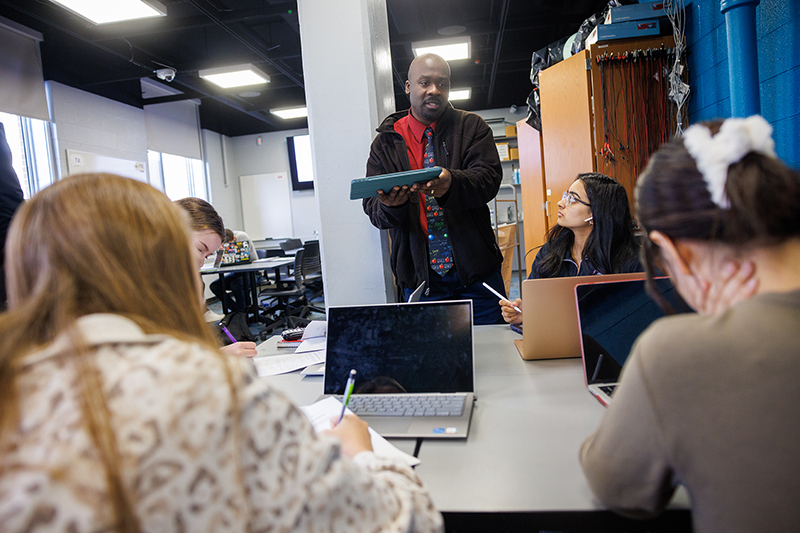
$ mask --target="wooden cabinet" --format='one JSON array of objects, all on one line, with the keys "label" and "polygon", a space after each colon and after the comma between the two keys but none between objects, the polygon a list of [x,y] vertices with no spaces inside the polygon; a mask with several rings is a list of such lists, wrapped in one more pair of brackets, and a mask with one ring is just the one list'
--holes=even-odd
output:
[{"label": "wooden cabinet", "polygon": [[[666,102],[665,80],[666,62],[641,60],[641,53],[673,48],[675,42],[670,35],[651,38],[598,43],[542,71],[539,75],[542,129],[541,134],[523,121],[517,123],[524,220],[525,246],[528,271],[535,256],[534,249],[544,243],[546,231],[557,222],[557,203],[579,173],[601,172],[618,180],[626,189],[632,209],[636,179],[650,154],[675,132],[675,106]],[[626,72],[612,73],[610,67],[602,73],[597,58],[603,54],[612,55],[617,59],[624,56]],[[604,150],[607,137],[614,157]],[[654,106],[662,110],[661,114],[653,113]]]},{"label": "wooden cabinet", "polygon": [[544,243],[544,237],[549,227],[544,207],[545,197],[544,162],[542,155],[542,137],[539,131],[530,126],[525,120],[519,120],[517,124],[517,133],[519,148],[520,182],[524,227],[524,244],[526,270],[529,274],[531,265],[535,257],[536,249]]},{"label": "wooden cabinet", "polygon": [[545,176],[546,199],[549,223],[551,227],[557,223],[557,203],[561,198],[562,193],[568,189],[578,174],[595,171],[595,165],[592,120],[590,71],[586,68],[589,52],[585,50],[541,72],[539,76]]}]

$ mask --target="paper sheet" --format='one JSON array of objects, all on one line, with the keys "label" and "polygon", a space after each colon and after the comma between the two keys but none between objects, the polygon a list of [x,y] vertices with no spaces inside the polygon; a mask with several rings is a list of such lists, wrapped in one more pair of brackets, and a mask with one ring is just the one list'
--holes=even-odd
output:
[{"label": "paper sheet", "polygon": [[304,353],[322,350],[326,348],[326,337],[316,337],[309,339],[303,340],[296,349],[294,353]]},{"label": "paper sheet", "polygon": [[304,353],[294,353],[286,355],[278,355],[258,357],[253,359],[258,375],[263,377],[291,372],[315,364],[321,363],[325,361],[325,350]]},{"label": "paper sheet", "polygon": [[324,376],[325,366],[324,362],[319,364],[311,365],[302,370],[301,374],[305,376]]},{"label": "paper sheet", "polygon": [[[339,416],[341,412],[342,403],[335,398],[328,397],[311,405],[300,407],[309,419],[317,432],[331,429],[330,419],[335,416]],[[412,467],[420,464],[420,460],[398,449],[370,427],[369,430],[374,453],[380,457],[394,458],[403,460]],[[351,410],[347,409],[346,414],[352,414]]]},{"label": "paper sheet", "polygon": [[311,321],[305,328],[302,338],[304,340],[317,337],[325,337],[327,329],[327,321]]}]

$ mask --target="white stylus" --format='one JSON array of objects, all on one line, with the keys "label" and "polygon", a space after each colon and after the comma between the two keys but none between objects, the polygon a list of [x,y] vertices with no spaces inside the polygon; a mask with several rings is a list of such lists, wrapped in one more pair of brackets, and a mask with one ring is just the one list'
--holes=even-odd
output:
[{"label": "white stylus", "polygon": [[[494,289],[489,285],[487,283],[483,282],[483,286],[486,288],[499,298],[499,299],[509,301],[510,304],[510,302],[507,298],[503,296]],[[512,304],[511,307],[513,307],[517,312],[522,313],[522,311],[516,306]]]}]

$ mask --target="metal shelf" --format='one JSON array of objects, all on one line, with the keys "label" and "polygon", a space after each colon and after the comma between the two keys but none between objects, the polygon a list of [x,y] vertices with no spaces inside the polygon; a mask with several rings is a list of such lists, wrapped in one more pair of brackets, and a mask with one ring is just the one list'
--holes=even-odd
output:
[{"label": "metal shelf", "polygon": [[[496,240],[499,245],[498,203],[513,203],[514,223],[515,229],[513,242],[500,248],[501,252],[510,248],[516,248],[516,259],[518,279],[520,288],[522,284],[521,253],[520,230],[520,220],[518,206],[518,193],[516,185],[503,184],[493,200],[493,213],[494,211],[493,223]],[[510,190],[513,194],[513,198],[498,198],[501,190]]]}]

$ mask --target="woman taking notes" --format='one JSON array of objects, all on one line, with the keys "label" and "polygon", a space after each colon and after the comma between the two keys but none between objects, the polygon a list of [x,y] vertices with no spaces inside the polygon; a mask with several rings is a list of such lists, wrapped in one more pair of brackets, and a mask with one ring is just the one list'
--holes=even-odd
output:
[{"label": "woman taking notes", "polygon": [[[546,242],[538,252],[532,266],[529,279],[622,273],[642,271],[639,259],[639,246],[635,237],[635,229],[624,187],[610,177],[596,173],[587,173],[579,175],[559,201],[557,225],[549,231]],[[512,302],[501,300],[503,317],[507,323],[522,323],[522,299]]]},{"label": "woman taking notes", "polygon": [[[188,215],[188,219],[191,230],[193,256],[198,272],[203,266],[205,259],[216,253],[227,237],[223,221],[221,217],[211,204],[199,198],[188,197],[173,202],[182,208]],[[225,354],[249,357],[255,357],[257,354],[256,343],[248,341],[241,341],[232,343],[221,348]]]},{"label": "woman taking notes", "polygon": [[660,147],[638,180],[636,197],[638,218],[646,233],[644,261],[650,280],[657,262],[670,277],[680,294],[699,314],[673,316],[658,320],[636,340],[611,404],[596,433],[583,446],[580,458],[592,489],[606,506],[632,516],[652,516],[665,508],[678,484],[684,484],[691,495],[694,532],[797,531],[800,517],[800,334],[800,177],[775,157],[770,125],[760,116],[692,126],[683,137]]},{"label": "woman taking notes", "polygon": [[256,376],[249,360],[222,356],[203,318],[197,263],[186,217],[161,193],[144,183],[116,176],[93,174],[69,177],[44,189],[21,207],[10,228],[7,269],[10,308],[0,321],[0,512],[3,532],[40,531],[384,531],[440,531],[443,523],[414,472],[404,464],[375,457],[365,422],[350,414],[327,435],[316,435],[305,415]]}]

